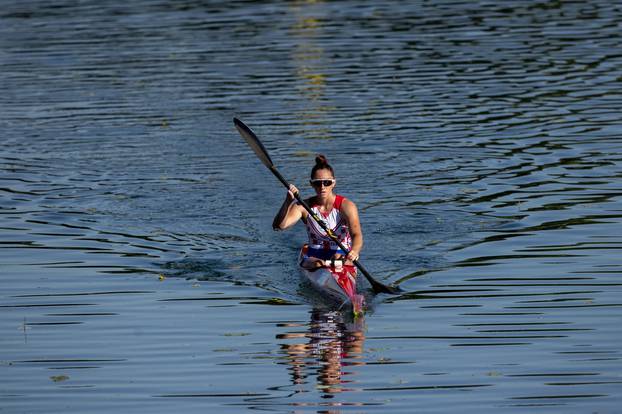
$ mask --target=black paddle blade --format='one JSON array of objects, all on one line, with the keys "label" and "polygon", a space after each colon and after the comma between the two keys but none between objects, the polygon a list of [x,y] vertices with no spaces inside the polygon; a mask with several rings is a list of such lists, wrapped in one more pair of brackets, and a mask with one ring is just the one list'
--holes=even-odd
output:
[{"label": "black paddle blade", "polygon": [[403,291],[400,287],[396,286],[385,285],[378,282],[374,284],[372,284],[372,289],[373,289],[375,293],[383,293],[395,295],[399,295],[399,294],[403,293]]},{"label": "black paddle blade", "polygon": [[252,130],[245,124],[237,118],[233,118],[234,125],[240,134],[257,155],[261,161],[266,167],[271,168],[275,166],[271,159],[266,149],[258,138]]},{"label": "black paddle blade", "polygon": [[386,285],[376,280],[357,259],[354,263],[368,281],[370,283],[371,287],[375,294],[382,293],[397,295],[403,293],[402,289],[397,286],[392,286]]},{"label": "black paddle blade", "polygon": [[394,286],[386,285],[376,280],[370,275],[363,273],[363,274],[367,279],[371,286],[375,294],[382,293],[396,295],[403,293],[403,290],[398,286]]}]

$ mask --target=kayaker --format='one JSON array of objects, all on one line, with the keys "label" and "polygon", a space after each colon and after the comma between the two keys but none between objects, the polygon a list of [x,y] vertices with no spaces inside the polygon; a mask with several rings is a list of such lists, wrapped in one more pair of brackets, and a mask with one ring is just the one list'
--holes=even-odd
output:
[{"label": "kayaker", "polygon": [[[327,225],[334,233],[345,247],[349,249],[346,259],[350,262],[358,259],[363,245],[363,237],[359,220],[358,210],[355,203],[344,197],[334,193],[336,182],[334,171],[328,162],[325,156],[320,154],[315,158],[315,164],[312,169],[310,183],[316,194],[305,201],[318,216],[322,218]],[[308,249],[302,264],[305,268],[312,268],[324,266],[324,260],[341,259],[345,253],[309,215],[307,211],[296,200],[294,195],[299,191],[294,185],[290,185],[286,197],[273,222],[273,229],[278,230],[283,230],[292,226],[300,220],[304,222],[309,238]]]}]

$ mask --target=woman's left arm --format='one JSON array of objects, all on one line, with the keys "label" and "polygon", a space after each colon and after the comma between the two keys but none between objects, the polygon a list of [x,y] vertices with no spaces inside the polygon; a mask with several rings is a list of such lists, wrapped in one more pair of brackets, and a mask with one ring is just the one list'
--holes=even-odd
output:
[{"label": "woman's left arm", "polygon": [[358,211],[356,205],[351,201],[347,199],[344,199],[341,210],[347,221],[350,234],[352,238],[352,244],[351,249],[347,257],[348,259],[353,261],[359,259],[360,253],[363,246],[363,236],[359,219]]}]

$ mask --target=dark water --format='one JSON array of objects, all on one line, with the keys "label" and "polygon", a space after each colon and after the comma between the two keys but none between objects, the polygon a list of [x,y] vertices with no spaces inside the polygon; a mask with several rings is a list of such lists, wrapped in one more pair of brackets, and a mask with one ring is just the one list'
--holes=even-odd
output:
[{"label": "dark water", "polygon": [[[622,9],[612,1],[374,2],[30,1],[3,3],[0,20],[0,413],[77,412],[305,412],[494,413],[503,412],[618,413],[622,394],[621,316],[622,122]],[[357,323],[325,307],[299,278],[293,261],[304,230],[276,234],[270,230],[272,215],[284,196],[283,189],[239,138],[230,121],[238,115],[260,135],[283,174],[303,188],[315,153],[325,152],[336,168],[339,191],[358,202],[367,242],[361,261],[384,283],[400,283],[405,295],[376,297],[365,320]]]}]

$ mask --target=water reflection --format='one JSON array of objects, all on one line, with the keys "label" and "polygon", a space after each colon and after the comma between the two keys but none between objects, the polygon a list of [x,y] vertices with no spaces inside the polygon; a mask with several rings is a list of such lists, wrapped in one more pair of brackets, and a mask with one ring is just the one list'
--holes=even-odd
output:
[{"label": "water reflection", "polygon": [[[366,365],[362,358],[365,337],[364,330],[365,323],[363,318],[349,321],[343,312],[314,309],[310,313],[311,317],[307,331],[299,331],[295,330],[277,335],[277,339],[291,341],[280,346],[290,373],[292,383],[295,387],[297,392],[304,392],[304,385],[310,382],[309,378],[315,375],[316,388],[322,392],[322,398],[333,398],[336,394],[352,390],[352,385],[357,372],[356,367]],[[282,326],[293,329],[305,326],[298,323],[287,323]]]}]

